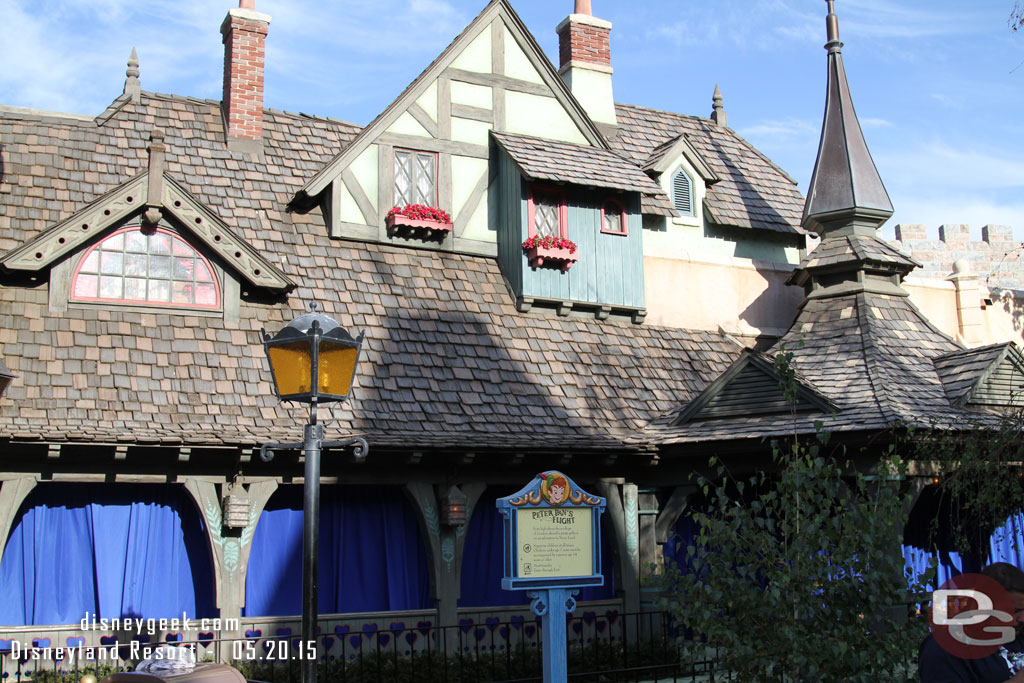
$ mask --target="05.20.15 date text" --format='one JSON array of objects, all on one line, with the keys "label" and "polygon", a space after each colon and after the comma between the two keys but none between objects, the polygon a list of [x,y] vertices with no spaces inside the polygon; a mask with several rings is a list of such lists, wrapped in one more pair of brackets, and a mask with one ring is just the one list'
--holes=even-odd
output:
[{"label": "05.20.15 date text", "polygon": [[254,643],[246,641],[233,641],[232,646],[232,658],[238,660],[259,661],[277,661],[293,659],[315,659],[317,655],[316,641],[305,641],[295,640],[294,643],[286,639],[266,640],[258,648]]}]

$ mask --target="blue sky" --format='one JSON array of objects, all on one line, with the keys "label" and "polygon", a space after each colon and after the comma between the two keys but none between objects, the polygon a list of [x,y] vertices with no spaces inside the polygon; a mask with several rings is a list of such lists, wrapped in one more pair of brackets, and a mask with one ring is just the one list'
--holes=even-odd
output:
[{"label": "blue sky", "polygon": [[[836,0],[847,71],[866,138],[897,211],[886,231],[898,222],[926,224],[933,235],[941,223],[969,223],[977,236],[983,224],[1012,224],[1018,239],[1024,238],[1024,32],[1014,34],[1006,26],[1013,0]],[[612,49],[616,101],[707,117],[715,84],[721,84],[730,125],[795,178],[803,192],[808,185],[817,147],[825,90],[825,2],[818,0],[715,0],[707,2],[672,0],[592,0],[595,15],[613,22]],[[125,62],[133,45],[138,48],[145,90],[220,99],[223,51],[219,28],[232,0],[0,0],[5,29],[0,49],[0,104],[97,115],[123,88]],[[257,9],[272,16],[267,47],[266,104],[271,107],[333,117],[364,125],[388,105],[484,6],[485,0],[257,0]],[[557,59],[556,24],[572,10],[572,0],[511,0],[548,56]]]}]

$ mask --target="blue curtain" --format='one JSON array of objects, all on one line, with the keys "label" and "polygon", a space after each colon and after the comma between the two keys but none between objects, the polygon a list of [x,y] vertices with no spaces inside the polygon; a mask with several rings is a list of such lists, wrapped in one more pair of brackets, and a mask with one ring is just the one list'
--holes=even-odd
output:
[{"label": "blue curtain", "polygon": [[688,511],[684,511],[671,530],[668,540],[663,547],[663,555],[666,560],[670,560],[684,573],[690,571],[690,563],[688,559],[688,547],[692,545],[699,531],[698,526]]},{"label": "blue curtain", "polygon": [[[518,488],[500,492],[489,489],[482,494],[475,507],[467,531],[461,577],[461,592],[459,606],[469,607],[509,606],[530,604],[525,591],[506,591],[501,588],[504,558],[502,517],[495,504],[496,499],[516,492]],[[607,513],[603,516],[601,533],[603,586],[583,588],[575,598],[579,601],[610,599],[615,597],[614,584],[614,560],[610,549],[609,538],[610,528],[606,521]]]},{"label": "blue curtain", "polygon": [[[398,488],[378,486],[338,486],[322,487],[320,517],[318,610],[321,614],[431,608],[428,567],[424,548],[413,510]],[[282,486],[274,494],[263,511],[253,537],[246,582],[245,616],[280,616],[301,614],[303,498],[302,486]]]},{"label": "blue curtain", "polygon": [[[936,568],[936,584],[928,586],[929,590],[962,573],[977,573],[991,562],[1006,562],[1024,568],[1024,514],[1020,511],[1010,515],[989,537],[986,542],[979,542],[978,552],[964,554],[956,552],[952,529],[946,520],[951,516],[949,501],[943,499],[936,486],[929,486],[922,493],[910,516],[904,536],[903,553],[908,574],[919,577],[927,568],[930,561]],[[937,518],[940,522],[936,527],[931,521]]]},{"label": "blue curtain", "polygon": [[180,485],[79,484],[40,483],[25,500],[0,562],[0,624],[15,625],[78,623],[88,612],[101,618],[162,618],[215,616],[212,563],[202,521],[193,501]]}]

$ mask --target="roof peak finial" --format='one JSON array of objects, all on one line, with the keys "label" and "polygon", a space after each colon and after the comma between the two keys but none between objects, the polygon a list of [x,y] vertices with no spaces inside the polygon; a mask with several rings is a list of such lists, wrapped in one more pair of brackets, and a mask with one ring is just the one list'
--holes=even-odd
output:
[{"label": "roof peak finial", "polygon": [[141,84],[139,78],[140,73],[139,68],[139,62],[135,46],[133,46],[129,59],[127,62],[126,77],[123,93],[130,96],[133,103],[138,103],[141,98]]},{"label": "roof peak finial", "polygon": [[713,96],[713,111],[710,117],[712,121],[721,126],[727,126],[727,116],[724,109],[723,98],[719,85],[716,84]]},{"label": "roof peak finial", "polygon": [[826,0],[828,7],[828,13],[826,18],[827,40],[825,47],[829,52],[839,52],[844,44],[839,40],[839,35],[838,18],[835,12],[834,5],[834,0]]},{"label": "roof peak finial", "polygon": [[593,16],[592,11],[591,0],[575,0],[574,10],[574,14],[582,14],[586,15]]}]

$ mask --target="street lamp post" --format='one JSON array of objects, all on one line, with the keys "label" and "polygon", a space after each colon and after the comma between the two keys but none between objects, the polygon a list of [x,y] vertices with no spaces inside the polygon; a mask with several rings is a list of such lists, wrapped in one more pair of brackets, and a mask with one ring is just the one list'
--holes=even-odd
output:
[{"label": "street lamp post", "polygon": [[10,384],[16,376],[15,374],[11,372],[4,362],[2,358],[0,358],[0,396],[2,396]]},{"label": "street lamp post", "polygon": [[333,319],[316,311],[317,305],[310,302],[310,312],[295,319],[273,336],[262,330],[263,339],[274,382],[275,392],[281,401],[295,401],[309,404],[310,410],[302,443],[266,443],[261,448],[260,456],[263,461],[271,461],[274,450],[301,448],[305,455],[303,521],[303,585],[301,634],[302,642],[300,650],[302,683],[316,683],[318,658],[317,632],[318,610],[317,599],[318,587],[317,564],[318,560],[320,457],[322,448],[340,448],[352,446],[355,457],[360,460],[366,457],[369,445],[363,438],[355,438],[334,442],[323,442],[323,425],[317,422],[317,406],[321,403],[346,400],[351,392],[364,335],[354,338]]}]

